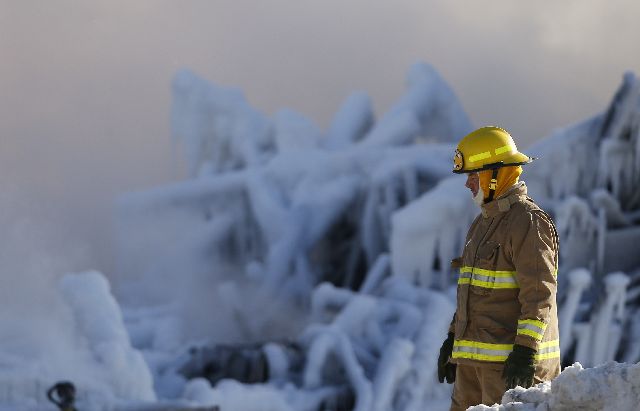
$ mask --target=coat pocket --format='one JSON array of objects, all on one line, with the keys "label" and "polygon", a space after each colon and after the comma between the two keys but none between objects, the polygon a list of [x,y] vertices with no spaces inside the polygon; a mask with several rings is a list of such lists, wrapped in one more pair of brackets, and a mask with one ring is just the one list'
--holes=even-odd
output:
[{"label": "coat pocket", "polygon": [[515,339],[516,333],[516,326],[512,316],[506,316],[501,313],[494,313],[492,317],[485,315],[477,314],[477,316],[474,320],[474,323],[477,328],[477,336],[479,341],[484,342],[498,344],[512,344]]},{"label": "coat pocket", "polygon": [[478,249],[472,275],[471,290],[474,293],[478,295],[487,295],[491,293],[495,286],[496,279],[495,274],[500,246],[501,246],[499,242],[489,240],[482,244]]},{"label": "coat pocket", "polygon": [[497,262],[498,252],[501,245],[499,242],[488,240],[478,248],[477,254],[477,258],[480,263],[485,268],[491,269],[495,269],[496,264]]}]

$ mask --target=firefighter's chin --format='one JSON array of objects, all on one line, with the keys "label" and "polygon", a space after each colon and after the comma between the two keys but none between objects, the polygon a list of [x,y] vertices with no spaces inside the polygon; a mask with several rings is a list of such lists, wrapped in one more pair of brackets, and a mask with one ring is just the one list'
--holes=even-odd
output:
[{"label": "firefighter's chin", "polygon": [[479,188],[477,193],[474,197],[473,195],[473,201],[480,207],[484,202],[484,194],[482,188]]}]

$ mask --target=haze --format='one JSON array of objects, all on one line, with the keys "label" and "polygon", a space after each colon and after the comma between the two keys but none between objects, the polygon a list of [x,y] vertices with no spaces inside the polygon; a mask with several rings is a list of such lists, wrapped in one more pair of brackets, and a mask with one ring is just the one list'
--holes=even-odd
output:
[{"label": "haze", "polygon": [[554,130],[604,110],[626,70],[640,72],[639,23],[640,2],[628,1],[583,0],[516,2],[509,0],[475,1],[335,1],[214,1],[117,0],[101,1],[0,1],[0,205],[2,229],[21,220],[29,230],[9,230],[35,253],[49,253],[64,261],[59,270],[100,269],[108,275],[113,270],[110,237],[112,200],[121,192],[144,189],[184,177],[180,163],[172,161],[169,131],[170,81],[175,71],[186,66],[214,83],[240,87],[254,106],[269,114],[285,106],[300,111],[325,128],[343,99],[353,90],[368,91],[380,115],[403,93],[405,73],[413,62],[423,60],[434,65],[454,89],[476,125],[499,124],[510,130],[523,148]]}]

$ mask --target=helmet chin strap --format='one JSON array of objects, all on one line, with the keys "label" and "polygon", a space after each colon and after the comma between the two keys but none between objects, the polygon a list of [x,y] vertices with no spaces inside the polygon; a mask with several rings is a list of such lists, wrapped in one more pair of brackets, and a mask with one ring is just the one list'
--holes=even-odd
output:
[{"label": "helmet chin strap", "polygon": [[492,177],[490,181],[489,188],[490,188],[488,197],[484,200],[484,203],[488,203],[493,200],[497,186],[497,177],[499,169],[498,168],[494,168],[493,170],[492,168]]}]

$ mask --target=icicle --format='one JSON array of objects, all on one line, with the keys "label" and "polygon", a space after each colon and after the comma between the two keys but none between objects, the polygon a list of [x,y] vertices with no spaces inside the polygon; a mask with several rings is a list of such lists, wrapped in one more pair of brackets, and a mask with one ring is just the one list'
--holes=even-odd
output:
[{"label": "icicle", "polygon": [[376,187],[370,187],[366,200],[362,216],[361,228],[363,233],[362,239],[363,243],[363,247],[369,264],[372,264],[380,251],[382,241],[380,237],[380,230],[376,212],[379,201],[378,191]]},{"label": "icicle", "polygon": [[406,168],[402,171],[402,175],[404,184],[404,190],[406,198],[406,202],[408,203],[414,200],[418,196],[417,177],[415,170],[410,168]]}]

